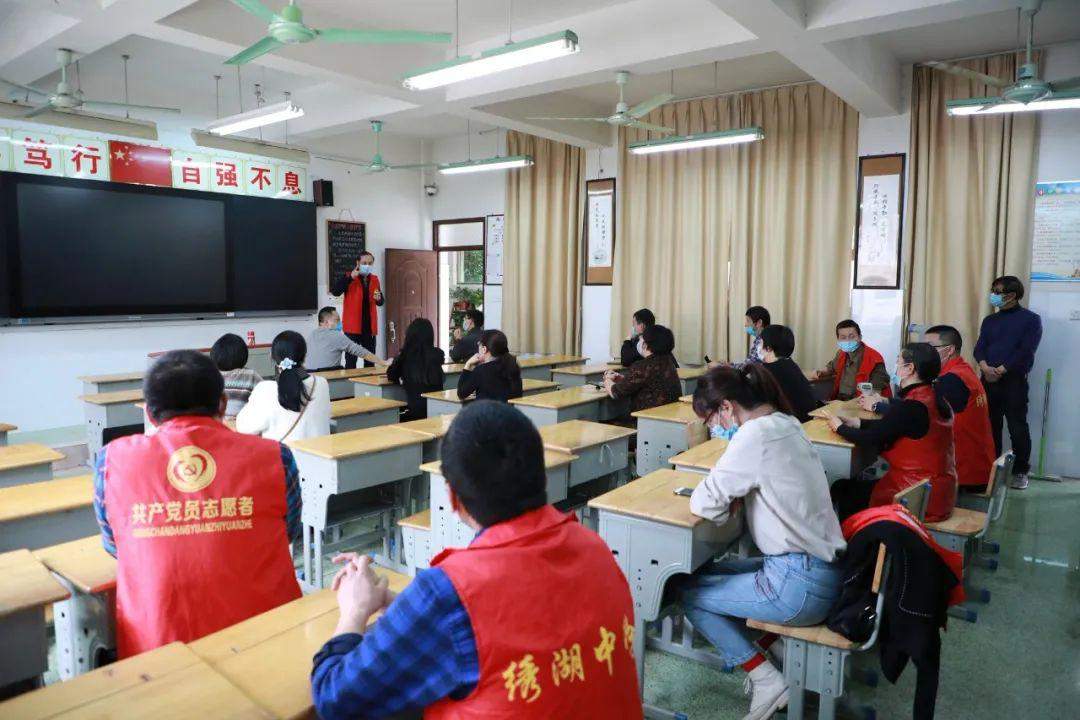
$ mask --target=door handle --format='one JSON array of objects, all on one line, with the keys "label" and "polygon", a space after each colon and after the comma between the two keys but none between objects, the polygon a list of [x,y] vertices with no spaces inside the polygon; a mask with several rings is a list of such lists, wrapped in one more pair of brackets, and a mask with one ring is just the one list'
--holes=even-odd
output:
[{"label": "door handle", "polygon": [[391,343],[396,343],[396,331],[395,324],[392,320],[389,323],[389,329],[390,339]]}]

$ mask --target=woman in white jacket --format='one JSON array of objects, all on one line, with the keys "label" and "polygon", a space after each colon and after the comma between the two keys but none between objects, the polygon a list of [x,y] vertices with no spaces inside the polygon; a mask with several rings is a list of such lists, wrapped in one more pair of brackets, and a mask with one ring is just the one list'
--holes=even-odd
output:
[{"label": "woman in white jacket", "polygon": [[271,356],[276,366],[276,379],[259,382],[252,391],[247,403],[236,417],[237,432],[260,435],[265,438],[281,441],[300,439],[330,434],[330,400],[328,383],[325,378],[309,374],[303,365],[306,354],[306,342],[298,332],[284,331],[275,337],[271,350]]}]

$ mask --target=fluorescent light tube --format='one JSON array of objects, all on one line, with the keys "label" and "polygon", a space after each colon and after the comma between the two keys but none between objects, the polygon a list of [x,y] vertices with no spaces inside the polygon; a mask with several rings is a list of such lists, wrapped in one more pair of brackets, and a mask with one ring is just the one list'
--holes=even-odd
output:
[{"label": "fluorescent light tube", "polygon": [[1025,103],[1009,102],[993,97],[964,100],[952,100],[947,102],[947,113],[951,116],[964,116],[1043,111],[1065,109],[1080,109],[1080,92],[1076,93],[1060,93],[1052,97]]},{"label": "fluorescent light tube", "polygon": [[440,165],[438,170],[443,174],[459,174],[501,170],[519,168],[534,165],[533,157],[526,155],[517,156],[500,156],[484,159]]},{"label": "fluorescent light tube", "polygon": [[275,123],[297,118],[304,115],[304,110],[290,101],[264,106],[248,112],[226,117],[209,124],[206,128],[208,132],[218,135],[227,135]]},{"label": "fluorescent light tube", "polygon": [[414,90],[426,90],[572,54],[579,51],[578,38],[572,31],[567,30],[524,41],[511,43],[481,53],[475,56],[458,57],[443,63],[419,70],[405,77],[403,81],[404,87]]},{"label": "fluorescent light tube", "polygon": [[636,142],[629,145],[629,151],[634,154],[646,154],[752,142],[764,139],[764,133],[761,128],[756,126],[731,130],[661,138],[656,140]]},{"label": "fluorescent light tube", "polygon": [[0,118],[6,118],[61,127],[150,140],[158,140],[157,126],[154,122],[130,119],[81,111],[49,109],[31,118],[23,118],[24,113],[33,106],[17,103],[0,102]]},{"label": "fluorescent light tube", "polygon": [[198,130],[193,130],[191,136],[194,143],[197,147],[208,148],[273,158],[296,164],[309,164],[311,155],[305,150],[279,144],[243,138],[225,137]]}]

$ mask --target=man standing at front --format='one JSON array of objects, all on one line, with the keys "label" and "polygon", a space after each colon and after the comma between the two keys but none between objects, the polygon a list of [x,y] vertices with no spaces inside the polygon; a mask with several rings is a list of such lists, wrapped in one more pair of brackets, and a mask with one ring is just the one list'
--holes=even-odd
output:
[{"label": "man standing at front", "polygon": [[[330,293],[336,297],[344,294],[344,305],[342,315],[342,324],[344,333],[349,339],[365,348],[374,355],[376,349],[376,338],[378,331],[378,308],[384,304],[379,278],[373,273],[374,255],[365,250],[360,255],[354,268],[348,273],[331,281]],[[355,368],[357,360],[355,355],[345,354],[345,368]],[[365,366],[369,367],[373,364],[365,359]]]},{"label": "man standing at front", "polygon": [[114,440],[97,455],[93,500],[105,550],[117,558],[116,631],[119,657],[129,657],[174,641],[189,642],[301,597],[288,544],[300,535],[300,496],[297,470],[291,452],[280,443],[231,431],[220,421],[227,403],[221,374],[207,355],[194,351],[172,351],[159,358],[147,373],[143,386],[147,415],[157,428],[155,435],[133,435]]}]

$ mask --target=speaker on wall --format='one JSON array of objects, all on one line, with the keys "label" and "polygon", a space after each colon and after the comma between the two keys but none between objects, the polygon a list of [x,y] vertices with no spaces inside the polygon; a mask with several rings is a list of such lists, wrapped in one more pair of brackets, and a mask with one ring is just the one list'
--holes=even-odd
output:
[{"label": "speaker on wall", "polygon": [[313,183],[313,193],[315,205],[319,207],[333,206],[333,186],[332,181],[326,180],[315,180]]}]

